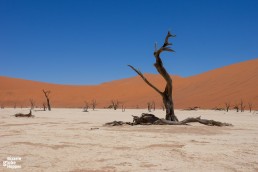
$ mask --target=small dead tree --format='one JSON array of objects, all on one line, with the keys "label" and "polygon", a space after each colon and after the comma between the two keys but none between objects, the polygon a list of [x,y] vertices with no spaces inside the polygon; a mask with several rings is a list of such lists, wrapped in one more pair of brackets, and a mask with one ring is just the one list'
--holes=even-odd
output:
[{"label": "small dead tree", "polygon": [[44,89],[42,90],[44,94],[47,101],[47,106],[49,111],[51,111],[50,99],[49,98],[50,90],[46,91]]},{"label": "small dead tree", "polygon": [[234,106],[234,110],[235,108],[238,113],[239,111],[239,104],[237,102]]},{"label": "small dead tree", "polygon": [[248,104],[248,105],[250,113],[251,113],[253,105],[250,101]]},{"label": "small dead tree", "polygon": [[14,109],[16,109],[17,103],[15,101],[14,105]]},{"label": "small dead tree", "polygon": [[227,113],[230,107],[230,103],[228,102],[225,103],[226,109]]},{"label": "small dead tree", "polygon": [[43,103],[43,110],[46,111],[46,103]]},{"label": "small dead tree", "polygon": [[173,121],[178,121],[178,119],[175,114],[174,111],[174,105],[172,97],[172,80],[169,74],[166,70],[163,65],[163,63],[160,57],[160,54],[165,51],[171,52],[175,52],[169,46],[173,44],[169,42],[168,41],[170,37],[174,37],[177,35],[172,35],[169,31],[165,39],[163,46],[158,49],[157,48],[157,44],[155,44],[155,49],[154,54],[156,61],[154,65],[157,70],[162,77],[163,77],[166,82],[166,86],[163,92],[161,91],[146,79],[142,73],[138,70],[133,67],[134,66],[129,65],[129,67],[131,67],[145,82],[147,84],[157,92],[162,97],[164,106],[165,106],[166,110],[166,120]]},{"label": "small dead tree", "polygon": [[115,111],[118,107],[120,103],[118,100],[111,100],[112,107],[113,107]]},{"label": "small dead tree", "polygon": [[122,109],[122,112],[125,112],[125,108],[126,108],[124,104],[121,105]]},{"label": "small dead tree", "polygon": [[97,103],[97,102],[94,98],[91,102],[92,109],[95,110]]},{"label": "small dead tree", "polygon": [[147,103],[147,108],[150,113],[152,108],[152,103],[150,102]]},{"label": "small dead tree", "polygon": [[244,112],[244,109],[245,107],[242,99],[241,98],[240,104],[240,108],[241,112]]},{"label": "small dead tree", "polygon": [[152,108],[154,112],[155,110],[155,101],[152,101]]},{"label": "small dead tree", "polygon": [[84,112],[88,112],[89,104],[87,101],[84,101],[83,113]]},{"label": "small dead tree", "polygon": [[32,99],[28,100],[30,101],[31,109],[33,110],[35,107],[35,101]]}]

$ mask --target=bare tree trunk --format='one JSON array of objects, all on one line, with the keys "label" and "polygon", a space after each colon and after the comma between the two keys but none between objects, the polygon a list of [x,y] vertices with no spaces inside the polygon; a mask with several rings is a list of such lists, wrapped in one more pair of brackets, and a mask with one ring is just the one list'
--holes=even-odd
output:
[{"label": "bare tree trunk", "polygon": [[94,99],[91,101],[92,109],[95,110],[97,103],[95,99]]},{"label": "bare tree trunk", "polygon": [[175,35],[171,35],[171,34],[169,31],[165,39],[163,46],[157,50],[155,49],[154,55],[156,59],[156,61],[154,65],[156,69],[159,73],[165,80],[166,82],[166,86],[164,91],[162,92],[153,85],[145,78],[141,72],[133,67],[134,66],[128,65],[140,76],[141,76],[144,81],[157,92],[162,96],[164,107],[165,105],[166,111],[166,120],[173,121],[178,121],[178,119],[175,114],[174,109],[174,105],[172,97],[172,80],[170,76],[166,70],[163,65],[163,63],[160,57],[160,54],[164,51],[175,52],[168,46],[173,44],[168,42],[169,37],[175,37]]},{"label": "bare tree trunk", "polygon": [[241,98],[240,104],[240,108],[241,112],[244,112],[244,109],[245,107],[242,99]]},{"label": "bare tree trunk", "polygon": [[227,113],[230,107],[230,103],[228,102],[225,103],[226,109]]},{"label": "bare tree trunk", "polygon": [[115,110],[117,110],[118,107],[120,102],[117,100],[111,100],[112,106],[114,109]]},{"label": "bare tree trunk", "polygon": [[147,108],[150,113],[151,111],[152,105],[151,107],[151,102],[148,102],[147,104]]},{"label": "bare tree trunk", "polygon": [[48,90],[49,91],[42,90],[45,96],[46,97],[48,110],[51,111],[50,99],[49,98],[50,91]]},{"label": "bare tree trunk", "polygon": [[32,99],[28,100],[30,101],[31,109],[33,110],[35,106],[35,101]]},{"label": "bare tree trunk", "polygon": [[47,104],[43,103],[43,110],[46,111],[46,105]]},{"label": "bare tree trunk", "polygon": [[250,113],[251,113],[253,104],[250,102],[249,101],[248,105]]}]

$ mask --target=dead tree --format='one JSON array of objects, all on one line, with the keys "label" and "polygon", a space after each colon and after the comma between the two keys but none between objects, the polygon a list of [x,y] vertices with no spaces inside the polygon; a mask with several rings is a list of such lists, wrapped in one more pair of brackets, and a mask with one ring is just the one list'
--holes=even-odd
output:
[{"label": "dead tree", "polygon": [[46,103],[43,103],[43,110],[46,111]]},{"label": "dead tree", "polygon": [[175,37],[175,35],[172,35],[169,31],[165,39],[163,46],[157,50],[157,45],[155,45],[155,49],[154,54],[156,61],[154,65],[156,69],[159,73],[165,80],[166,82],[166,86],[163,92],[161,91],[146,79],[142,73],[138,70],[133,67],[134,66],[129,65],[141,78],[161,96],[163,100],[163,103],[166,109],[166,120],[173,121],[178,121],[178,119],[175,114],[174,109],[174,105],[172,95],[172,80],[170,76],[166,70],[163,65],[163,63],[160,57],[160,54],[165,51],[171,52],[175,52],[169,46],[173,44],[171,43],[169,43],[168,40],[171,37]]},{"label": "dead tree", "polygon": [[120,103],[118,100],[111,100],[112,107],[113,107],[115,111],[118,107]]},{"label": "dead tree", "polygon": [[83,113],[84,112],[88,112],[89,104],[87,101],[84,101]]},{"label": "dead tree", "polygon": [[235,108],[238,113],[239,111],[239,104],[237,102],[234,106],[234,110]]},{"label": "dead tree", "polygon": [[97,103],[95,99],[94,98],[91,102],[92,109],[95,110]]},{"label": "dead tree", "polygon": [[248,105],[250,113],[251,113],[253,105],[250,101],[248,104]]},{"label": "dead tree", "polygon": [[152,103],[150,102],[147,103],[147,108],[150,113],[152,108]]},{"label": "dead tree", "polygon": [[125,112],[125,108],[126,108],[124,104],[121,105],[122,109],[122,112]]},{"label": "dead tree", "polygon": [[152,101],[152,108],[154,112],[155,110],[155,101]]},{"label": "dead tree", "polygon": [[228,102],[225,103],[226,109],[227,113],[230,107],[230,103]]},{"label": "dead tree", "polygon": [[46,97],[48,110],[51,111],[50,99],[49,98],[50,90],[47,91],[43,90],[42,90],[45,96]]},{"label": "dead tree", "polygon": [[166,37],[165,41],[162,47],[157,50],[156,48],[154,54],[156,61],[154,65],[161,76],[165,79],[166,83],[166,84],[165,88],[163,92],[161,91],[146,79],[142,73],[138,70],[133,67],[134,66],[128,65],[128,66],[136,72],[144,81],[147,84],[157,92],[162,97],[163,103],[166,109],[166,114],[165,119],[160,119],[154,115],[152,114],[141,114],[143,115],[139,117],[137,116],[133,116],[133,123],[129,122],[115,121],[107,123],[105,124],[111,126],[127,124],[132,125],[151,125],[149,124],[156,125],[186,125],[189,123],[194,122],[198,122],[205,125],[214,126],[232,126],[232,124],[227,123],[223,123],[218,121],[203,119],[199,117],[195,118],[188,118],[184,120],[180,121],[179,121],[174,112],[174,105],[172,97],[172,80],[170,76],[167,72],[163,65],[162,61],[160,57],[160,54],[164,51],[175,52],[169,47],[167,46],[172,45],[172,44],[168,42],[169,37],[175,37],[175,35],[171,35],[169,31]]},{"label": "dead tree", "polygon": [[33,110],[35,107],[35,101],[32,99],[28,100],[30,101],[31,109]]},{"label": "dead tree", "polygon": [[241,98],[240,104],[240,108],[241,112],[244,112],[244,109],[245,107],[242,99]]}]

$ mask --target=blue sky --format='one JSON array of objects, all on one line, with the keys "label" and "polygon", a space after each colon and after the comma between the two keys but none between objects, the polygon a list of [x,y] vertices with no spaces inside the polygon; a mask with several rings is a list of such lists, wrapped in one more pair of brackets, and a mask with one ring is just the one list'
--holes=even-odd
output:
[{"label": "blue sky", "polygon": [[155,59],[153,55],[154,43],[162,44],[168,30],[177,35],[176,38],[171,39],[175,53],[166,53],[162,54],[165,66],[170,73],[185,77],[194,75],[220,67],[258,57],[258,0],[167,0],[90,0],[77,1],[67,0],[33,0],[29,1],[9,0],[0,0],[0,75],[39,81],[63,84],[97,84],[108,81],[137,76],[126,64],[130,64],[146,73],[157,73],[153,65]]}]

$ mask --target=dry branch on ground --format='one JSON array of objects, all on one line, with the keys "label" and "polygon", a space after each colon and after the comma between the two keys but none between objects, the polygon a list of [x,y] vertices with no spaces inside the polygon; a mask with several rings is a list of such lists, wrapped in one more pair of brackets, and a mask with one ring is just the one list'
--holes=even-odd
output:
[{"label": "dry branch on ground", "polygon": [[190,117],[185,119],[181,121],[173,121],[167,120],[163,118],[161,119],[152,114],[145,113],[141,113],[143,114],[139,117],[140,116],[133,116],[133,122],[129,122],[117,121],[109,122],[104,125],[108,126],[112,126],[129,125],[169,125],[187,125],[190,123],[197,122],[204,125],[213,126],[233,126],[233,125],[229,123],[225,123],[218,121],[213,120],[201,119],[201,117],[200,116],[195,118],[194,117]]}]

